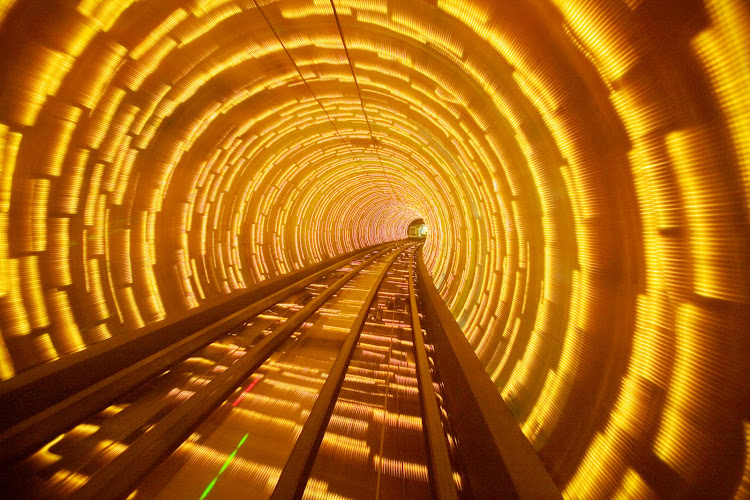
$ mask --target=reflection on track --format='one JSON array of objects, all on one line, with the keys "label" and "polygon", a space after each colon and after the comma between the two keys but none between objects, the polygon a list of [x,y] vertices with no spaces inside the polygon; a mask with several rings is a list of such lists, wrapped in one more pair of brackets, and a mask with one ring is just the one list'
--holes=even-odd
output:
[{"label": "reflection on track", "polygon": [[191,437],[138,487],[136,497],[185,498],[200,496],[265,498],[270,495],[330,368],[365,298],[385,265],[385,259],[379,259],[355,277],[309,319],[252,377],[197,429]]},{"label": "reflection on track", "polygon": [[314,498],[315,489],[324,483],[336,497],[361,498],[426,498],[430,496],[425,445],[423,432],[412,339],[408,285],[409,253],[404,251],[396,261],[389,272],[368,315],[368,319],[362,332],[312,470],[305,497]]},{"label": "reflection on track", "polygon": [[241,327],[229,332],[153,380],[123,396],[106,408],[52,441],[24,461],[15,466],[9,475],[13,489],[21,495],[64,496],[70,494],[84,484],[92,474],[104,467],[138,438],[145,434],[162,418],[252,349],[265,336],[348,272],[376,252],[372,252],[332,272],[253,318],[248,319]]},{"label": "reflection on track", "polygon": [[[267,498],[287,489],[274,490],[284,471],[283,484],[290,485],[287,472],[306,439],[298,439],[301,433],[319,436],[305,454],[306,471],[296,491],[305,498],[429,498],[434,489],[420,390],[440,400],[417,376],[409,281],[416,243],[367,254],[312,282],[253,317],[147,383],[126,394],[14,466],[16,491],[58,498],[76,493],[98,497],[127,471],[132,473],[116,491],[131,492],[130,498]],[[462,489],[457,465],[448,465],[447,481]],[[142,462],[143,451],[153,454],[153,461]],[[163,443],[154,452],[148,443]],[[450,423],[445,419],[441,428],[450,430]],[[133,470],[133,459],[144,464]]]}]

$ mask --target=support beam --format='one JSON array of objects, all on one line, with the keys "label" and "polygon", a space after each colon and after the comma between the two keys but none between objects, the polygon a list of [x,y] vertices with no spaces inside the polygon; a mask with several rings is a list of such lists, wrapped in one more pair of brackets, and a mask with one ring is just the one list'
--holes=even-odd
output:
[{"label": "support beam", "polygon": [[434,346],[434,355],[439,375],[445,389],[445,397],[449,413],[459,417],[452,420],[457,435],[461,456],[467,472],[472,493],[478,498],[502,498],[543,499],[562,498],[559,490],[542,463],[537,453],[521,431],[515,418],[482,366],[460,327],[436,289],[425,265],[420,251],[418,255],[417,272],[417,284],[422,302],[425,327]]},{"label": "support beam", "polygon": [[426,350],[415,292],[414,281],[414,253],[410,256],[408,285],[410,298],[410,306],[417,377],[423,416],[423,424],[428,454],[430,479],[435,498],[443,499],[457,499],[457,495],[450,458],[448,451],[446,437],[442,424]]}]

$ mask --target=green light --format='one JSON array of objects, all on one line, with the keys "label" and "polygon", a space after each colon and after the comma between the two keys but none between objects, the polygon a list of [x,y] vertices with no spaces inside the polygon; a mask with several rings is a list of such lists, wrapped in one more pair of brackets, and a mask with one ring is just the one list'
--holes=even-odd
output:
[{"label": "green light", "polygon": [[209,493],[212,489],[216,483],[218,479],[217,475],[209,484],[205,490],[204,491],[199,500],[203,500]]},{"label": "green light", "polygon": [[235,456],[237,452],[236,448],[229,456],[222,466],[217,476],[224,472],[226,468],[227,468],[229,464]]},{"label": "green light", "polygon": [[218,480],[219,477],[227,468],[236,455],[238,450],[243,444],[248,436],[247,432],[241,439],[236,447],[228,457],[225,461],[217,474],[213,479],[208,485],[201,496],[199,500],[204,500],[213,488]]}]

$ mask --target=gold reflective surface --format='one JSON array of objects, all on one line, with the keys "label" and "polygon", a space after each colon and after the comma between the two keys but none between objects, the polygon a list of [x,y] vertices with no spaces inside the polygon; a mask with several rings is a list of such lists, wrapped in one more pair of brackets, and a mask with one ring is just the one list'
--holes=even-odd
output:
[{"label": "gold reflective surface", "polygon": [[708,495],[743,498],[750,496],[750,238],[748,224],[750,163],[750,8],[744,0],[521,0],[517,1],[443,0],[0,0],[0,378],[7,380],[28,369],[194,308],[207,300],[344,251],[405,236],[410,222],[421,217],[430,228],[424,250],[435,282],[520,425],[566,496],[580,498]]}]

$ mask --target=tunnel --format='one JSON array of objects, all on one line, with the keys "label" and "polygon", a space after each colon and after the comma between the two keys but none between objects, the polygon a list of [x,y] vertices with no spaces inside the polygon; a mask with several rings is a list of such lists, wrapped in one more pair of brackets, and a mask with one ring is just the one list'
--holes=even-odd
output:
[{"label": "tunnel", "polygon": [[411,238],[426,238],[429,232],[429,229],[423,218],[419,218],[412,221],[409,225],[407,231],[407,236]]},{"label": "tunnel", "polygon": [[[403,288],[407,274],[434,291],[435,312],[445,308],[512,421],[512,425],[563,498],[750,498],[750,19],[750,5],[737,0],[0,0],[0,397],[2,404],[0,443],[16,429],[35,434],[32,420],[62,401],[110,379],[89,377],[115,349],[124,370],[147,358],[146,333],[163,349],[188,339],[186,326],[212,311],[211,322],[232,315],[231,301],[369,249],[411,244],[412,258],[395,260]],[[406,240],[415,222],[428,228],[420,241]],[[2,467],[18,467],[29,448]],[[72,474],[68,480],[84,484],[87,476]],[[427,354],[442,355],[437,341]]]}]

